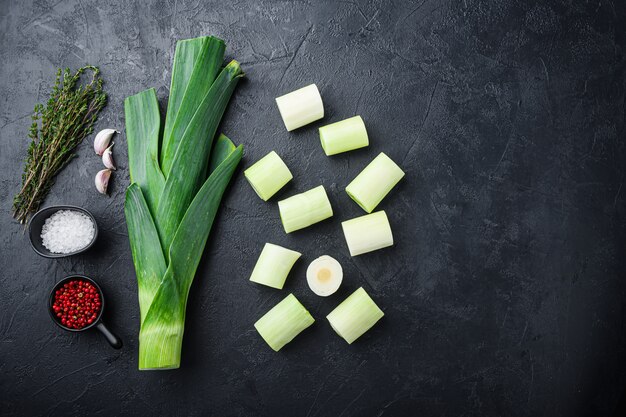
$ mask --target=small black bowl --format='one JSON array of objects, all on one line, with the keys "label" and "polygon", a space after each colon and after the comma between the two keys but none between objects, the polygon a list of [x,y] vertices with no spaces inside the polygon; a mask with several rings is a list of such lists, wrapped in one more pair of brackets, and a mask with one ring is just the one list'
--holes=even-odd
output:
[{"label": "small black bowl", "polygon": [[[97,223],[93,215],[88,210],[75,206],[64,205],[60,206],[52,206],[40,210],[32,216],[29,225],[29,236],[31,245],[35,252],[44,257],[49,258],[61,258],[81,253],[89,249],[96,241],[98,234],[98,228]],[[43,244],[41,236],[42,229],[45,222],[52,215],[61,210],[71,210],[80,212],[88,216],[93,222],[95,230],[92,241],[85,247],[73,252],[67,253],[54,253],[48,250]]]},{"label": "small black bowl", "polygon": [[[71,275],[58,282],[52,289],[49,296],[48,307],[48,311],[53,322],[66,331],[75,332],[81,332],[89,329],[95,327],[104,335],[108,342],[113,348],[118,349],[122,348],[122,341],[105,326],[101,319],[105,306],[105,299],[101,288],[94,280],[83,275]],[[97,317],[92,323],[79,329],[70,328],[63,325],[55,314],[53,308],[55,294],[58,289],[62,288],[64,284],[74,280],[80,280],[87,281],[95,287],[99,293],[101,302],[101,307]]]}]

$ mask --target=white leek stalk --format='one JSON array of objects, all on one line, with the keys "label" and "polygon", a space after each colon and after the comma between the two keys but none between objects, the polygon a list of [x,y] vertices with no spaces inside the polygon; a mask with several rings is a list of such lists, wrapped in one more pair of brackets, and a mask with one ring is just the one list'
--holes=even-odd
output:
[{"label": "white leek stalk", "polygon": [[310,288],[316,295],[324,297],[334,294],[341,285],[343,276],[343,271],[340,263],[333,258],[327,255],[324,255],[311,262],[306,272],[307,282]]},{"label": "white leek stalk", "polygon": [[306,309],[296,298],[293,294],[290,294],[258,320],[254,325],[261,336],[274,351],[278,351],[305,329],[312,325],[315,321]]},{"label": "white leek stalk", "polygon": [[293,178],[292,174],[287,166],[276,152],[272,151],[247,169],[245,170],[244,175],[258,196],[265,202],[269,199]]},{"label": "white leek stalk", "polygon": [[327,316],[331,326],[337,334],[346,340],[350,344],[352,343],[376,324],[384,315],[384,314],[361,286],[329,314]]},{"label": "white leek stalk", "polygon": [[250,278],[250,281],[278,289],[282,289],[289,273],[295,263],[301,255],[301,253],[276,245],[270,243],[266,243],[258,259]]},{"label": "white leek stalk", "polygon": [[385,154],[381,152],[371,163],[366,166],[363,170],[346,188],[347,194],[362,208],[370,214],[382,200],[405,175],[401,168]]},{"label": "white leek stalk", "polygon": [[378,212],[362,216],[346,221],[342,222],[342,226],[344,234],[351,256],[355,256],[391,246],[393,245],[393,237],[390,225],[385,211],[378,211]]},{"label": "white leek stalk", "polygon": [[367,133],[364,122],[360,116],[355,116],[345,120],[321,127],[319,130],[320,140],[325,153],[328,156],[368,146],[369,142]]},{"label": "white leek stalk", "polygon": [[324,117],[324,109],[322,100],[318,89],[315,83],[276,98],[276,102],[287,131],[291,131]]},{"label": "white leek stalk", "polygon": [[278,202],[279,211],[285,232],[288,233],[304,228],[333,216],[333,211],[330,202],[323,186],[321,185],[304,193],[298,194]]}]

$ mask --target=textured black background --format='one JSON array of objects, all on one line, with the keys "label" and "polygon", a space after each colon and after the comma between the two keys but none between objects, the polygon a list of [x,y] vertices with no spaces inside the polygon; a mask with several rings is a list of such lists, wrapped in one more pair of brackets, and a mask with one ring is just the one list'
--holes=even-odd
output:
[{"label": "textured black background", "polygon": [[[601,416],[615,414],[626,390],[624,283],[626,237],[624,120],[626,7],[622,1],[423,0],[419,1],[186,1],[152,2],[13,0],[0,4],[0,243],[0,414],[6,415],[357,416]],[[95,193],[92,176],[102,167],[88,140],[80,147],[79,157],[61,173],[45,204],[77,204],[96,214],[101,232],[97,246],[86,255],[56,261],[39,258],[9,214],[12,196],[18,188],[30,114],[35,103],[46,99],[57,66],[100,65],[110,100],[96,128],[124,128],[122,99],[143,89],[154,86],[165,107],[176,40],[208,34],[226,39],[228,56],[241,61],[248,79],[239,85],[221,129],[245,148],[244,168],[271,150],[277,150],[296,176],[278,199],[324,183],[336,212],[332,220],[287,236],[281,229],[275,198],[267,204],[258,199],[239,172],[226,196],[190,296],[181,370],[157,373],[137,371],[138,302],[122,206],[128,178],[125,135],[116,138],[115,155],[121,168],[115,175],[109,199]],[[386,152],[406,170],[406,178],[380,206],[388,212],[397,244],[393,248],[350,259],[339,222],[363,213],[342,189],[380,151]],[[48,318],[44,301],[54,282],[73,272],[89,274],[103,285],[109,303],[106,320],[125,342],[124,350],[114,352],[95,331],[78,335],[61,332]],[[272,352],[252,328],[253,321],[292,291],[319,321],[279,353]],[[323,317],[350,292],[363,285],[387,315],[370,333],[351,346],[335,335]],[[319,85],[327,111],[324,120],[290,134],[284,130],[273,97],[313,82]],[[282,292],[247,282],[257,256],[266,240],[304,252]],[[319,125],[362,114],[372,139],[369,148],[329,158],[323,155],[316,132]],[[345,284],[337,295],[322,300],[308,291],[303,274],[309,261],[325,253],[336,257],[345,267]]]}]

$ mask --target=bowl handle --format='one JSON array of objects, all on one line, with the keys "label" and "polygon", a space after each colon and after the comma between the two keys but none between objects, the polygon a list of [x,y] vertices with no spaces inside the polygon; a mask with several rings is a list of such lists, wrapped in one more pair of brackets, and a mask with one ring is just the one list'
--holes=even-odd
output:
[{"label": "bowl handle", "polygon": [[122,346],[122,342],[120,338],[119,338],[108,329],[103,322],[99,322],[96,326],[96,327],[104,336],[112,347],[116,349],[120,349]]}]

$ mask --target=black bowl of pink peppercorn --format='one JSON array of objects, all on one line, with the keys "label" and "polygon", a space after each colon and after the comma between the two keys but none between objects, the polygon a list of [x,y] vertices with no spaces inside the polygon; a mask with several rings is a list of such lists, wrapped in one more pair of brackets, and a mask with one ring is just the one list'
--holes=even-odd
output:
[{"label": "black bowl of pink peppercorn", "polygon": [[54,323],[66,331],[79,332],[95,327],[103,334],[111,346],[117,349],[122,347],[122,341],[110,331],[101,320],[105,304],[103,293],[99,285],[93,279],[80,275],[72,275],[58,282],[53,288],[49,297],[48,311]]}]

